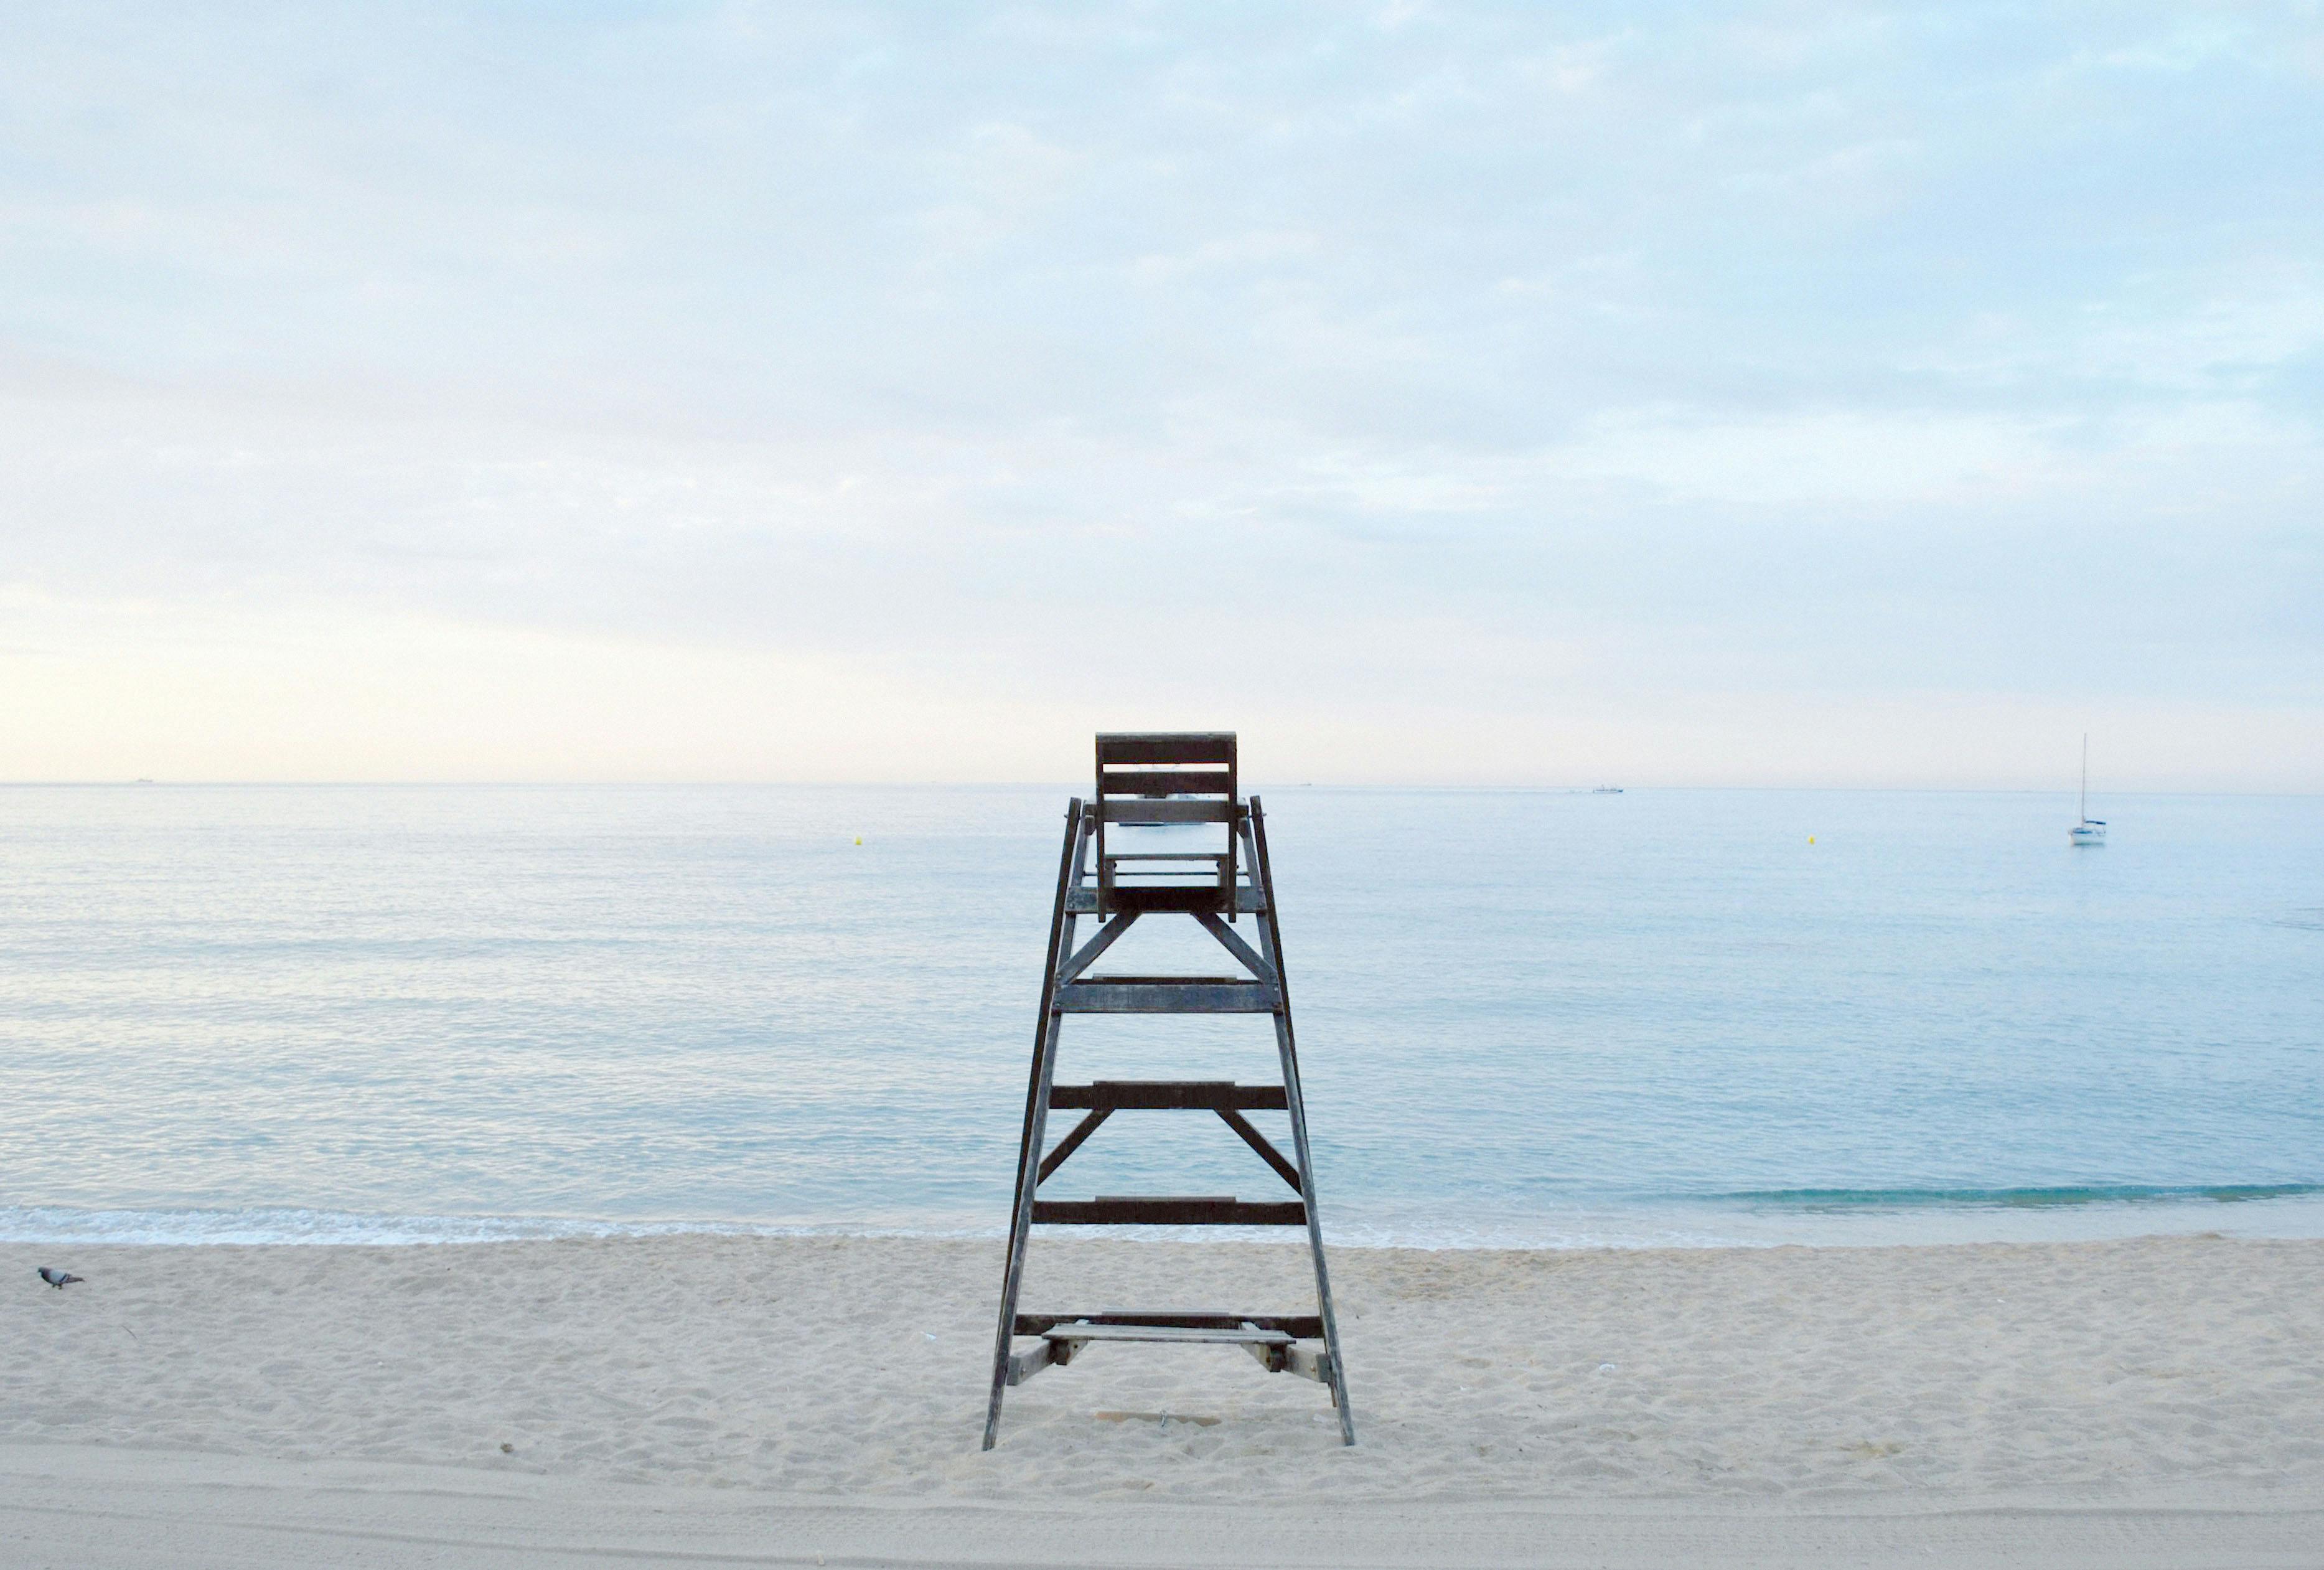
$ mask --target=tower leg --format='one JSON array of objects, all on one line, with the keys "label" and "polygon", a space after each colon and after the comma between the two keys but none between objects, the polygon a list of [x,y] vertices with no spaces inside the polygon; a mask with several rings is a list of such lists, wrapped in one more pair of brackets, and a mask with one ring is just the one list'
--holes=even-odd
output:
[{"label": "tower leg", "polygon": [[1263,956],[1277,974],[1277,1005],[1273,1017],[1315,1276],[1318,1305],[1330,1366],[1330,1389],[1345,1445],[1354,1445],[1355,1436],[1324,1253],[1286,974],[1260,801],[1254,796],[1250,806],[1250,865],[1262,891],[1265,912],[1259,926]]},{"label": "tower leg", "polygon": [[1061,1017],[1054,1011],[1056,979],[1075,921],[1065,909],[1080,861],[1084,823],[1082,802],[1076,798],[1069,808],[1040,1003],[1011,1220],[987,1417],[982,1448],[994,1447],[1009,1370],[1014,1324],[1030,1230],[1032,1205],[1046,1135],[1046,1120]]}]

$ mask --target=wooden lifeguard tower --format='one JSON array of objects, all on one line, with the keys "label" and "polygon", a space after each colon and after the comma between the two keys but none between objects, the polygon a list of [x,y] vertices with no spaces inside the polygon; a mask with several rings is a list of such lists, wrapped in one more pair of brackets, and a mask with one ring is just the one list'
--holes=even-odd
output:
[{"label": "wooden lifeguard tower", "polygon": [[[1261,802],[1240,798],[1233,733],[1100,734],[1096,739],[1095,799],[1069,804],[1022,1132],[983,1448],[995,1445],[1005,1390],[1048,1367],[1070,1364],[1093,1342],[1215,1343],[1245,1348],[1269,1371],[1296,1373],[1327,1386],[1346,1445],[1355,1443],[1323,1250]],[[1017,1311],[1032,1228],[1043,1225],[1305,1225],[1317,1288],[1314,1314],[1113,1309],[1087,1313]],[[1271,1200],[1173,1196],[1047,1200],[1038,1190],[1116,1112],[1207,1112],[1220,1117],[1297,1197]],[[1280,1067],[1279,1084],[1147,1079],[1059,1085],[1055,1080],[1061,1024],[1067,1014],[1258,1014],[1271,1015]],[[1230,976],[1093,974],[1090,966],[1139,919],[1180,914],[1200,925],[1240,967]],[[1138,847],[1121,829],[1201,825],[1200,849]],[[1243,1114],[1255,1111],[1287,1112],[1293,1150],[1287,1158]],[[1074,1110],[1084,1116],[1053,1148],[1046,1141],[1050,1110]],[[1234,929],[1243,915],[1255,916],[1256,948]],[[1076,924],[1086,916],[1103,924],[1077,947]]]}]

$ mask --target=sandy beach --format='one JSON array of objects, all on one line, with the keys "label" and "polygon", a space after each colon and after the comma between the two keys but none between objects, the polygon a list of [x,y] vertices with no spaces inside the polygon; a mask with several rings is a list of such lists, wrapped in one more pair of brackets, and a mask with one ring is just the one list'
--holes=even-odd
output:
[{"label": "sandy beach", "polygon": [[[997,1451],[977,1449],[998,1260],[991,1242],[680,1236],[461,1246],[1,1248],[0,1542],[10,1564],[318,1563],[361,1541],[366,1563],[529,1563],[697,1556],[762,1563],[1455,1563],[1844,1562],[1940,1554],[1959,1562],[2324,1564],[2324,1243],[2191,1237],[2052,1245],[1627,1251],[1337,1251],[1333,1260],[1360,1445],[1338,1445],[1322,1390],[1222,1348],[1102,1348],[1012,1392]],[[1047,1239],[1035,1253],[1027,1306],[1299,1307],[1299,1250]],[[32,1276],[38,1263],[68,1264],[88,1282],[57,1293]]]}]

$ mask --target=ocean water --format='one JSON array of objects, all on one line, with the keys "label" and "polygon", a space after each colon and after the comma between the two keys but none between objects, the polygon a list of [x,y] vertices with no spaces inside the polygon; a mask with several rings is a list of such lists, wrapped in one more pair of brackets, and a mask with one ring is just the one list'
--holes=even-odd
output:
[{"label": "ocean water", "polygon": [[[16,1239],[422,1241],[699,1226],[993,1235],[1004,1225],[1065,801],[1072,788],[157,787],[0,788],[0,1237]],[[1851,1242],[2085,1236],[2172,1229],[2324,1235],[2324,800],[2293,798],[2118,797],[2107,848],[2070,848],[2070,796],[1821,791],[1409,792],[1276,788],[1266,798],[1328,1235],[1345,1243],[1497,1244]],[[1060,1174],[1056,1193],[1273,1193],[1276,1182],[1214,1118],[1121,1113]],[[1060,1077],[1271,1077],[1273,1044],[1265,1019],[1156,1020],[1069,1020]],[[1220,968],[1210,940],[1179,920],[1141,923],[1108,965]]]}]

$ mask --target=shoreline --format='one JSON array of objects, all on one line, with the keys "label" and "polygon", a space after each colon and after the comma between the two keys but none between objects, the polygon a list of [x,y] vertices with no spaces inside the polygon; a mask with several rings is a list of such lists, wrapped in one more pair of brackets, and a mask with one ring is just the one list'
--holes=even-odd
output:
[{"label": "shoreline", "polygon": [[[1326,1244],[1334,1251],[1554,1251],[1956,1246],[2126,1241],[2143,1237],[2216,1235],[2247,1239],[2324,1240],[2324,1185],[2281,1184],[2106,1191],[2014,1191],[2006,1202],[1945,1197],[1902,1205],[1812,1199],[1781,1205],[1754,1204],[1746,1196],[1580,1204],[1527,1216],[1481,1216],[1457,1232],[1326,1220]],[[0,1246],[97,1247],[324,1246],[416,1247],[687,1236],[788,1239],[846,1239],[1001,1243],[1001,1226],[962,1217],[953,1225],[667,1217],[622,1219],[542,1214],[374,1214],[290,1206],[207,1207],[0,1205]],[[1263,1229],[1154,1227],[1117,1230],[1126,1241],[1305,1245]]]}]

